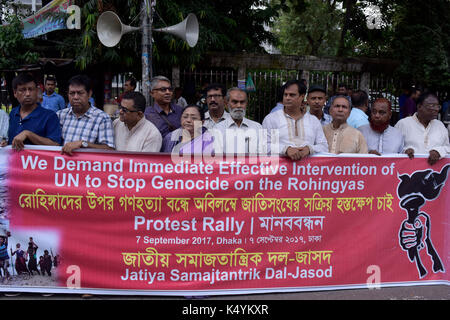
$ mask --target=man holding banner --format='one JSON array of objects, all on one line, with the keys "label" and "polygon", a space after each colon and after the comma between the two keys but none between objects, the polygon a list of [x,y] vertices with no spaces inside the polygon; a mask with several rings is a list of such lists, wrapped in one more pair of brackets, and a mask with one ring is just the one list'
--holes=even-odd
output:
[{"label": "man holding banner", "polygon": [[62,136],[65,143],[61,153],[71,155],[73,150],[81,148],[110,149],[115,149],[114,138],[114,134],[110,117],[104,112],[92,106],[89,101],[92,94],[91,83],[90,79],[86,76],[82,75],[73,76],[69,81],[69,89],[68,93],[70,105],[70,108],[66,108],[57,112],[62,130]]},{"label": "man holding banner", "polygon": [[38,90],[37,83],[33,76],[29,74],[21,74],[14,79],[12,84],[15,98],[19,101],[20,105],[12,110],[10,114],[8,137],[8,144],[11,144],[14,149],[19,150],[24,149],[25,144],[44,145],[58,146],[61,141],[61,129],[59,126],[58,119],[55,112],[43,108],[38,101]]}]

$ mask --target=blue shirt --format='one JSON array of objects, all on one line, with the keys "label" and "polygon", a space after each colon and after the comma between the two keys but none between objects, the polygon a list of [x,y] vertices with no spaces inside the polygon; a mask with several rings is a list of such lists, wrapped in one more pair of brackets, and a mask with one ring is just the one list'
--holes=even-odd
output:
[{"label": "blue shirt", "polygon": [[[61,144],[61,130],[58,118],[55,112],[45,109],[38,103],[36,108],[22,120],[20,116],[20,106],[13,108],[10,114],[8,136],[8,144],[11,144],[14,137],[23,131],[28,130],[42,137],[50,139],[59,144]],[[23,142],[26,144],[32,144],[28,139]]]},{"label": "blue shirt", "polygon": [[56,112],[65,108],[66,104],[64,98],[60,95],[54,92],[53,94],[49,95],[47,95],[44,91],[43,98],[42,107],[49,110]]},{"label": "blue shirt", "polygon": [[350,114],[349,118],[347,120],[348,125],[349,125],[354,128],[358,128],[364,125],[365,125],[369,124],[368,117],[368,116],[365,112],[358,108],[354,107],[353,107]]},{"label": "blue shirt", "polygon": [[170,104],[170,111],[167,115],[156,102],[154,106],[150,106],[146,108],[145,113],[145,117],[150,121],[157,127],[161,134],[163,138],[172,131],[181,127],[181,117],[183,110],[183,108],[175,104]]}]

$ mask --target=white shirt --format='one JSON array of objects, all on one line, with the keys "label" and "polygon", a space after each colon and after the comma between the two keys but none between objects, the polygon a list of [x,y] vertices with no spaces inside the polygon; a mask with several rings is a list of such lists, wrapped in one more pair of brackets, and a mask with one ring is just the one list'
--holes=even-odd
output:
[{"label": "white shirt", "polygon": [[286,154],[288,147],[301,147],[308,146],[311,154],[322,152],[328,153],[328,144],[320,122],[317,117],[306,112],[302,118],[296,120],[284,112],[284,108],[266,116],[262,124],[263,128],[267,129],[268,141],[270,145],[272,153]]},{"label": "white shirt", "polygon": [[175,104],[176,104],[182,107],[183,108],[185,108],[188,104],[184,97],[179,97],[181,98],[176,99]]},{"label": "white shirt", "polygon": [[211,130],[214,136],[214,149],[216,154],[222,151],[224,153],[233,153],[244,154],[242,153],[258,154],[267,152],[267,149],[264,145],[265,137],[262,132],[262,126],[257,122],[244,118],[240,126],[237,125],[230,115],[226,120],[220,122]]},{"label": "white shirt", "polygon": [[121,151],[155,152],[159,152],[162,144],[162,137],[159,131],[155,125],[144,117],[130,130],[129,130],[125,123],[117,119],[113,122],[114,134],[115,134],[116,150]]},{"label": "white shirt", "polygon": [[224,109],[224,112],[221,118],[216,122],[212,119],[209,113],[209,111],[205,113],[205,120],[203,126],[207,128],[209,130],[213,128],[219,123],[223,121],[231,118],[230,114],[226,111]]},{"label": "white shirt", "polygon": [[438,152],[441,158],[445,157],[450,151],[450,147],[448,133],[445,127],[441,121],[435,119],[430,122],[426,128],[417,118],[417,112],[413,116],[407,117],[398,121],[395,127],[402,132],[404,139],[404,151],[410,148],[414,149],[414,153],[423,154],[428,154],[432,149]]}]

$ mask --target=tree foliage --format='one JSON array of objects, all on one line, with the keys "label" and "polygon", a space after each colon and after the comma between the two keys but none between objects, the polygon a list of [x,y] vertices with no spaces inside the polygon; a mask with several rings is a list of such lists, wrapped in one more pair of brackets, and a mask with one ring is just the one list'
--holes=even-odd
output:
[{"label": "tree foliage", "polygon": [[[25,64],[31,64],[37,62],[39,54],[33,50],[34,47],[33,40],[23,38],[22,29],[23,28],[18,16],[13,14],[9,15],[5,15],[4,25],[0,26],[0,69],[13,70],[22,66]],[[0,3],[0,12],[3,7],[3,3]]]},{"label": "tree foliage", "polygon": [[[449,66],[450,56],[450,1],[446,0],[423,1],[417,0],[368,0],[364,1],[348,0],[335,1],[327,0],[286,0],[288,9],[280,11],[280,18],[275,30],[279,40],[282,53],[287,54],[293,54],[327,56],[358,56],[396,59],[401,63],[395,74],[400,78],[439,90],[449,90],[450,84],[450,70]],[[369,28],[367,9],[374,6],[378,6],[383,23],[375,28]]]},{"label": "tree foliage", "polygon": [[[200,27],[200,35],[198,43],[194,48],[190,48],[187,43],[171,35],[157,32],[153,32],[153,63],[162,68],[169,68],[174,64],[193,67],[201,60],[203,54],[208,51],[249,52],[262,51],[260,44],[265,41],[274,42],[274,37],[272,33],[264,29],[264,24],[270,24],[277,11],[268,0],[219,0],[215,1],[201,0],[184,1],[180,0],[157,0],[153,23],[153,28],[165,27],[179,23],[191,12],[197,15]],[[82,7],[81,14],[82,29],[78,31],[72,31],[59,32],[64,35],[58,48],[65,57],[75,56],[77,65],[81,69],[85,69],[92,65],[103,65],[107,68],[114,67],[116,71],[138,69],[141,63],[141,32],[132,32],[124,35],[116,47],[108,48],[101,45],[96,34],[96,22],[102,12],[110,10],[116,12],[124,24],[135,26],[140,26],[141,0],[120,0],[90,0],[77,2]]]}]

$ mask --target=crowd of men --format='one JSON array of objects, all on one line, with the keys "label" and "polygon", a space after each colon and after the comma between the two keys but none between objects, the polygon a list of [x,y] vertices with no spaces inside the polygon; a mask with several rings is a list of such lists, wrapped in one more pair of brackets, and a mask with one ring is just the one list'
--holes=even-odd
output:
[{"label": "crowd of men", "polygon": [[[26,144],[62,146],[62,153],[69,155],[81,148],[103,149],[138,152],[204,152],[207,144],[209,154],[228,153],[261,153],[280,154],[296,161],[317,153],[351,153],[380,155],[384,154],[405,153],[411,158],[416,154],[427,154],[430,166],[450,153],[449,131],[437,117],[441,108],[437,96],[430,92],[423,92],[415,99],[415,112],[405,111],[406,116],[391,127],[392,108],[390,101],[384,98],[378,98],[369,106],[369,97],[364,90],[355,90],[349,96],[347,92],[339,92],[328,100],[325,88],[313,84],[308,90],[303,81],[291,80],[284,84],[281,91],[282,98],[277,107],[265,117],[262,124],[246,118],[248,99],[246,91],[236,87],[226,89],[222,84],[211,84],[205,89],[207,110],[197,105],[178,105],[173,101],[180,101],[180,94],[174,99],[174,90],[170,80],[162,76],[153,77],[149,86],[154,103],[150,104],[141,93],[135,91],[136,83],[131,81],[119,100],[119,118],[113,122],[108,114],[93,105],[91,81],[87,76],[77,75],[69,80],[67,107],[62,97],[55,93],[56,79],[47,77],[42,105],[39,101],[37,81],[29,74],[24,73],[17,76],[12,82],[14,95],[20,105],[11,111],[8,123],[5,112],[0,113],[1,130],[8,126],[7,134],[0,132],[3,136],[2,146],[10,145],[17,150],[23,149]],[[201,143],[199,148],[179,148],[197,142],[199,136],[202,140],[214,141],[214,145]]]}]

